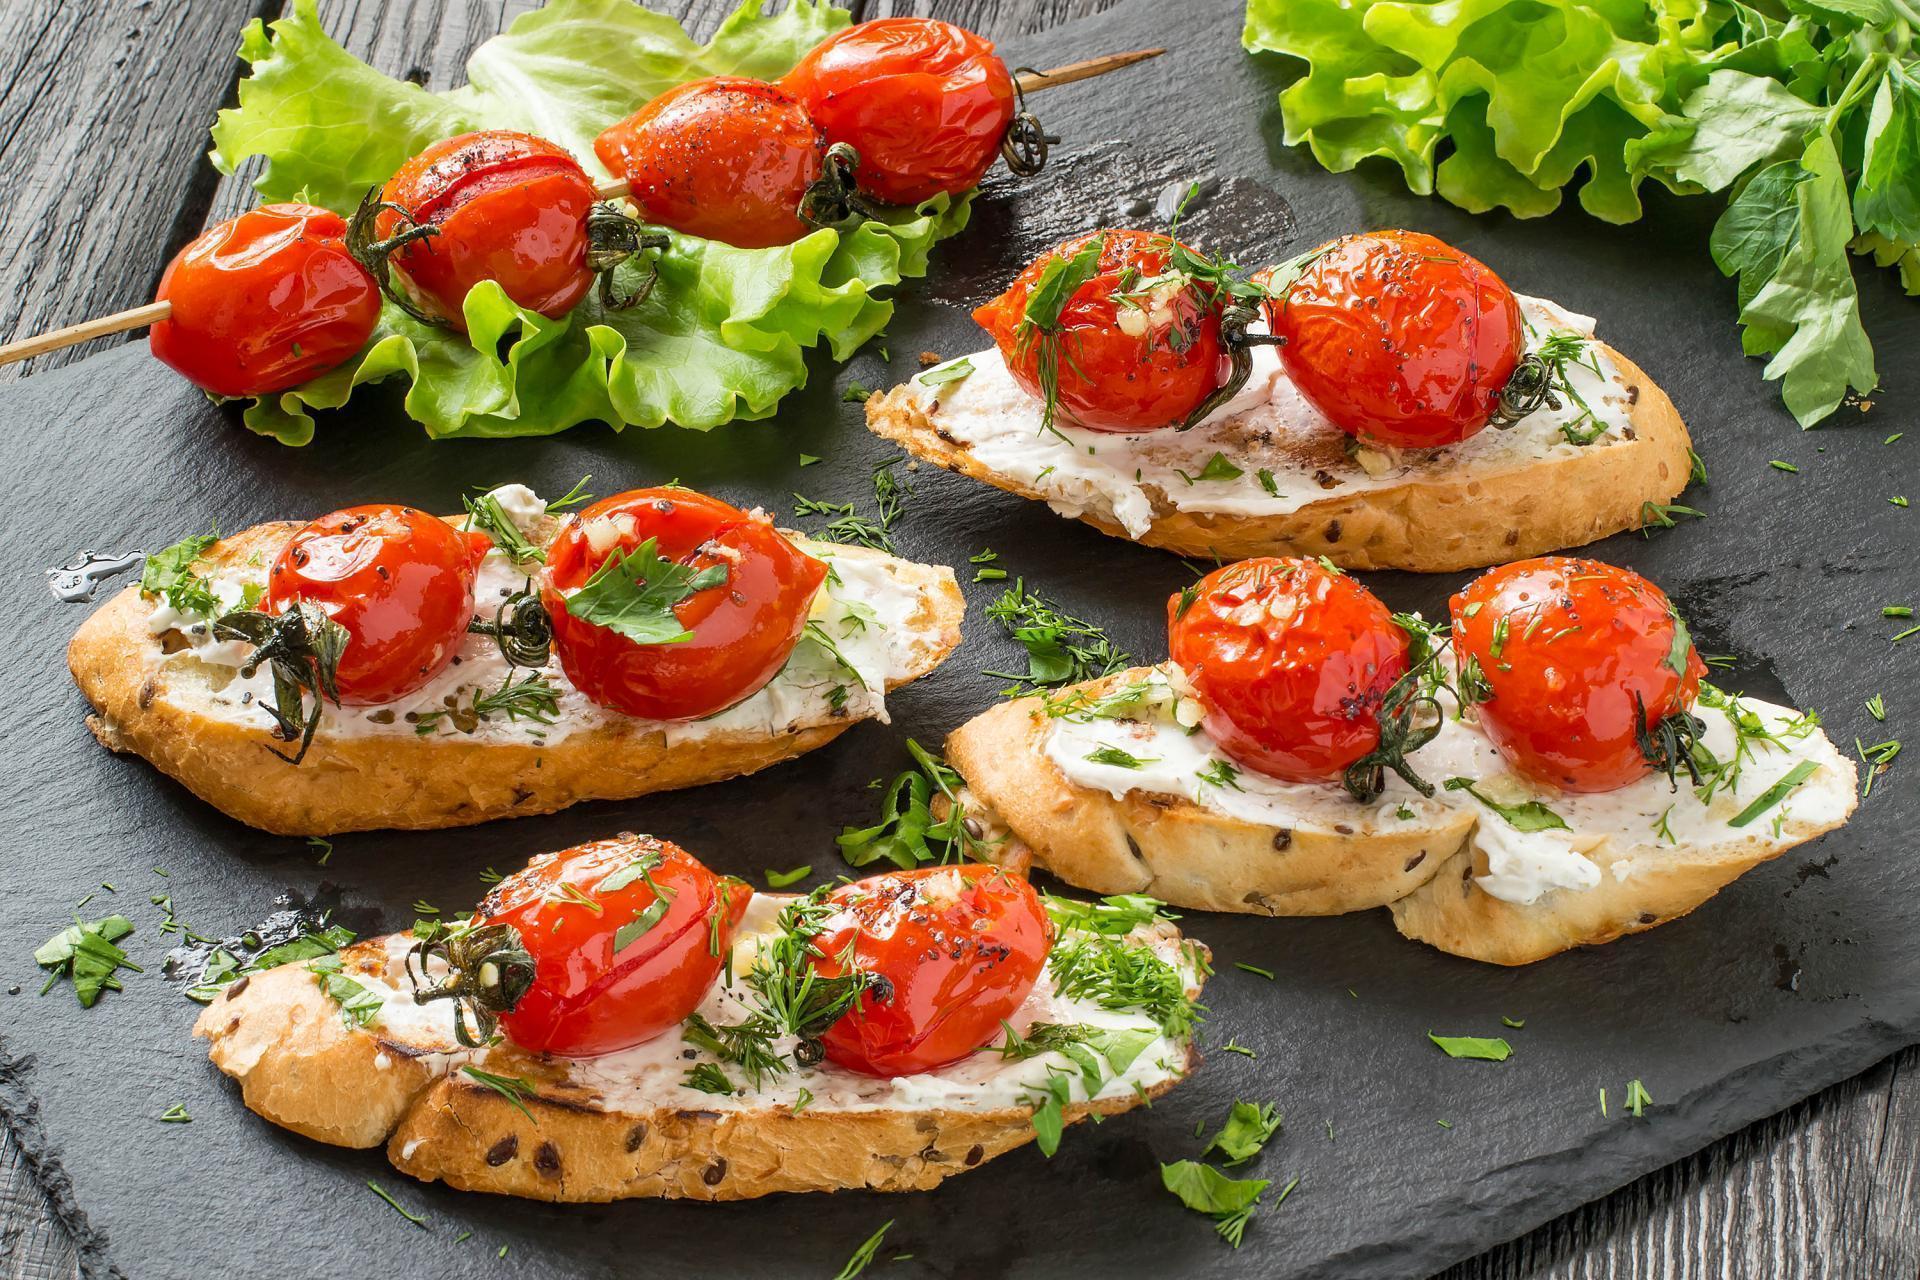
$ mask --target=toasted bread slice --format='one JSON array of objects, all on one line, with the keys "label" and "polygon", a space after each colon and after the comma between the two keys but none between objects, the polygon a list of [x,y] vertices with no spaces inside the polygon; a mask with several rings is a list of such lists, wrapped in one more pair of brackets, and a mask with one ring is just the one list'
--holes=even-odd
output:
[{"label": "toasted bread slice", "polygon": [[[1625,423],[1584,448],[1546,444],[1529,456],[1506,451],[1483,461],[1462,461],[1446,449],[1401,470],[1400,479],[1372,483],[1332,428],[1277,445],[1271,433],[1229,422],[1173,438],[1191,443],[1191,456],[1181,464],[1197,479],[1215,454],[1238,466],[1233,482],[1249,486],[1258,467],[1307,475],[1325,489],[1349,490],[1295,505],[1239,497],[1213,511],[1191,506],[1198,485],[1148,476],[1126,487],[1137,512],[1123,517],[1113,494],[1051,466],[1026,479],[980,458],[975,445],[942,418],[946,399],[911,381],[867,401],[868,428],[919,458],[1054,508],[1107,533],[1187,556],[1232,560],[1261,555],[1324,557],[1344,569],[1444,572],[1499,564],[1578,546],[1646,524],[1647,503],[1667,504],[1685,488],[1691,475],[1691,437],[1669,397],[1631,361],[1597,340],[1593,345],[1618,375]],[[969,357],[1005,376],[995,353]],[[1039,437],[1037,405],[1032,405],[1030,430]],[[1276,448],[1287,456],[1260,461]],[[1087,451],[1119,446],[1085,443]],[[1536,430],[1524,420],[1513,432]]]},{"label": "toasted bread slice", "polygon": [[[304,964],[294,963],[236,980],[211,1001],[194,1028],[216,1067],[239,1082],[244,1105],[276,1124],[332,1146],[381,1146],[402,1173],[460,1188],[562,1202],[602,1202],[625,1198],[746,1199],[775,1192],[924,1189],[1033,1140],[1034,1096],[991,1084],[993,1071],[1019,1069],[1024,1080],[1063,1071],[1076,1077],[1063,1122],[1126,1112],[1166,1092],[1198,1064],[1190,1040],[1168,1041],[1136,1060],[1141,1079],[1110,1078],[1091,1098],[1068,1059],[1052,1053],[1002,1068],[987,1050],[944,1073],[887,1082],[826,1066],[799,1069],[770,1083],[763,1095],[716,1097],[678,1084],[693,1055],[678,1039],[637,1068],[618,1055],[583,1061],[529,1054],[507,1044],[465,1051],[453,1041],[448,1006],[407,1004],[403,959],[409,938],[360,942],[340,953],[342,973],[404,1005],[391,1024],[351,1025]],[[1198,997],[1205,952],[1162,923],[1141,934],[1160,952],[1185,956],[1190,995]],[[1045,1009],[1046,974],[1017,1022],[1024,1026]],[[464,1070],[468,1064],[520,1086],[504,1093]],[[754,900],[764,919],[789,897],[761,894]]]},{"label": "toasted bread slice", "polygon": [[[87,722],[99,741],[113,751],[138,753],[204,800],[250,826],[281,834],[314,835],[383,828],[440,828],[553,811],[587,800],[630,798],[749,774],[825,745],[860,719],[882,713],[879,698],[862,698],[769,732],[755,726],[703,725],[697,741],[671,742],[668,726],[605,712],[566,735],[415,733],[405,724],[380,732],[341,733],[325,722],[301,764],[290,765],[265,713],[238,714],[222,692],[234,671],[180,652],[180,635],[154,631],[154,602],[133,586],[104,604],[81,627],[68,648],[69,667],[95,712]],[[866,548],[820,543],[789,534],[803,549],[847,565],[870,566],[905,602],[898,625],[886,638],[885,687],[893,688],[931,672],[959,643],[964,603],[950,569],[907,562]],[[282,521],[252,528],[214,543],[196,565],[203,575],[259,579],[300,524]],[[558,685],[565,679],[551,659],[544,674]],[[494,644],[483,636],[470,636],[469,650]]]},{"label": "toasted bread slice", "polygon": [[[1762,703],[1739,704],[1781,735],[1776,744],[1750,740],[1740,775],[1702,800],[1683,775],[1671,790],[1665,778],[1649,777],[1617,793],[1583,796],[1522,790],[1482,734],[1451,718],[1436,746],[1409,757],[1435,784],[1470,772],[1482,795],[1516,806],[1537,799],[1567,824],[1556,830],[1516,828],[1473,792],[1440,787],[1424,798],[1393,778],[1378,802],[1358,804],[1333,785],[1267,784],[1280,821],[1256,821],[1261,785],[1244,772],[1212,789],[1194,784],[1190,765],[1219,758],[1204,733],[1163,726],[1157,739],[1130,708],[1064,729],[1055,712],[1072,701],[1081,707],[1156,678],[1142,667],[1041,698],[1003,702],[955,731],[947,741],[948,760],[967,781],[959,799],[990,843],[985,856],[1017,870],[1040,866],[1071,884],[1103,893],[1140,892],[1180,907],[1276,915],[1321,915],[1388,905],[1402,934],[1457,955],[1508,966],[1529,963],[1573,947],[1603,943],[1683,916],[1749,869],[1843,824],[1855,807],[1856,769],[1810,721]],[[1137,764],[1126,768],[1077,764],[1103,735]],[[1712,751],[1727,760],[1731,719],[1704,708]],[[1178,779],[1160,776],[1182,742],[1195,743]],[[1811,771],[1769,802],[1769,789],[1804,763]],[[1070,778],[1061,761],[1089,776]]]},{"label": "toasted bread slice", "polygon": [[[1043,698],[1003,701],[953,732],[945,743],[948,761],[968,782],[961,801],[989,833],[985,857],[1022,872],[1036,865],[1068,883],[1101,894],[1142,893],[1180,907],[1282,916],[1333,915],[1385,905],[1425,884],[1467,839],[1474,816],[1453,810],[1421,821],[1378,825],[1358,805],[1347,831],[1326,827],[1282,827],[1245,820],[1178,795],[1132,790],[1121,798],[1069,781],[1046,753],[1044,742],[1053,725]],[[1149,676],[1149,668],[1135,668],[1074,688],[1095,699]]]}]

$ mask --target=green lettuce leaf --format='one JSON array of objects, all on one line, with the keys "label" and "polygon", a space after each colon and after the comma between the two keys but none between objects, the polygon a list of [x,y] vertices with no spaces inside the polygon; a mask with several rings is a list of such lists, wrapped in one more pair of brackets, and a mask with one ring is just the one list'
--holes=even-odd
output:
[{"label": "green lettuce leaf", "polygon": [[1831,138],[1820,132],[1808,146],[1799,164],[1805,176],[1792,186],[1793,216],[1791,235],[1771,275],[1740,312],[1747,354],[1772,354],[1763,376],[1782,381],[1782,399],[1804,427],[1827,416],[1843,401],[1849,387],[1864,395],[1879,385],[1872,349],[1861,322],[1848,252],[1853,226],[1839,154]]},{"label": "green lettuce leaf", "polygon": [[[965,227],[970,200],[942,197],[844,232],[819,230],[788,246],[752,251],[677,233],[658,258],[659,281],[647,301],[627,311],[608,311],[594,297],[556,321],[518,307],[495,285],[480,285],[465,299],[466,336],[418,323],[389,303],[368,345],[355,360],[301,386],[254,402],[244,415],[248,427],[291,444],[307,444],[315,431],[310,410],[338,408],[360,384],[396,376],[409,380],[405,409],[435,437],[543,435],[590,420],[655,428],[669,422],[698,430],[771,415],[781,398],[806,382],[805,350],[824,341],[840,360],[885,328],[893,306],[878,293],[925,270],[933,244]],[[675,83],[716,73],[776,77],[850,17],[822,0],[794,0],[772,18],[747,0],[704,46],[694,43],[675,21],[628,0],[555,0],[480,46],[468,61],[469,84],[442,94],[382,75],[348,54],[321,30],[313,0],[297,0],[287,18],[248,27],[239,53],[250,65],[235,108],[222,112],[213,132],[215,164],[227,173],[255,155],[267,161],[254,184],[266,200],[299,197],[345,212],[419,150],[440,137],[481,128],[517,128],[566,144],[596,174],[590,143],[599,132]],[[621,269],[634,281],[647,269],[637,262]]]}]

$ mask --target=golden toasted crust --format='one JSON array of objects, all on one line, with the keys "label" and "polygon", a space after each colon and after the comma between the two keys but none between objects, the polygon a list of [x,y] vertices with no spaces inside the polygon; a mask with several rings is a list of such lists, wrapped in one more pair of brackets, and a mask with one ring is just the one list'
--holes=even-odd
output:
[{"label": "golden toasted crust", "polygon": [[[394,1041],[349,1027],[302,964],[268,970],[227,988],[198,1018],[193,1034],[209,1041],[212,1064],[239,1082],[246,1106],[276,1124],[329,1144],[365,1148],[385,1142],[389,1159],[403,1173],[460,1188],[552,1201],[595,1202],[647,1197],[734,1201],[782,1191],[921,1191],[1033,1139],[1032,1112],[1025,1106],[978,1111],[931,1108],[849,1112],[779,1106],[747,1110],[611,1109],[537,1057],[496,1049],[487,1058],[487,1070],[532,1082],[526,1115],[500,1093],[460,1074],[441,1074]],[[1127,1111],[1173,1087],[1170,1079],[1145,1093],[1066,1106],[1065,1122]],[[1189,1047],[1182,1075],[1198,1061]]]},{"label": "golden toasted crust", "polygon": [[[1040,698],[1002,702],[956,730],[946,741],[947,758],[968,782],[963,801],[992,834],[1014,837],[993,845],[987,857],[1019,869],[1039,865],[1068,883],[1102,894],[1141,893],[1187,908],[1284,916],[1338,914],[1386,904],[1420,887],[1463,844],[1474,825],[1472,814],[1461,812],[1388,830],[1317,831],[1288,830],[1241,820],[1194,804],[1182,797],[1134,792],[1121,799],[1070,782],[1046,756],[1044,745],[1049,722]],[[1148,675],[1138,668],[1078,686],[1092,697]]]},{"label": "golden toasted crust", "polygon": [[[1285,515],[1255,517],[1178,511],[1151,487],[1156,517],[1138,542],[1184,555],[1233,560],[1259,555],[1324,556],[1343,568],[1443,572],[1501,564],[1587,543],[1643,525],[1644,503],[1667,503],[1686,487],[1691,470],[1688,431],[1668,396],[1630,360],[1600,343],[1635,398],[1629,414],[1632,439],[1495,472],[1454,479],[1441,475],[1314,502]],[[1047,494],[990,470],[959,440],[941,431],[919,403],[910,383],[867,401],[868,427],[877,434],[900,444],[917,457],[1024,497],[1045,501]],[[1078,518],[1115,537],[1129,537],[1121,526],[1091,511]]]},{"label": "golden toasted crust", "polygon": [[[197,711],[187,673],[154,661],[161,642],[146,627],[151,604],[132,586],[103,605],[82,626],[69,646],[68,662],[78,685],[95,710],[88,727],[109,750],[138,753],[204,800],[245,824],[284,835],[318,835],[382,828],[427,829],[551,812],[585,800],[620,799],[705,784],[757,771],[827,744],[856,722],[849,718],[772,737],[747,733],[716,734],[684,749],[669,748],[664,731],[641,721],[617,721],[545,744],[493,742],[444,737],[318,737],[300,766],[290,766],[275,755],[286,748],[265,729],[214,718]],[[916,637],[911,670],[891,687],[929,673],[957,647],[965,605],[950,569],[904,562],[864,548],[834,545],[835,557],[887,561],[900,584],[919,593],[921,602],[907,625]],[[216,543],[200,561],[209,567],[271,562],[299,524],[282,522],[255,527]]]},{"label": "golden toasted crust", "polygon": [[1789,807],[1777,831],[1763,825],[1710,847],[1691,846],[1643,852],[1604,868],[1599,883],[1589,890],[1557,889],[1531,904],[1514,903],[1489,895],[1474,884],[1474,877],[1486,870],[1484,856],[1471,844],[1461,847],[1423,887],[1390,905],[1396,927],[1405,936],[1464,957],[1507,966],[1524,965],[1579,946],[1599,945],[1685,916],[1749,870],[1842,825],[1855,807],[1857,776],[1854,763],[1824,741],[1808,746],[1826,768],[1813,784],[1845,795],[1840,817],[1827,823],[1798,820]]}]

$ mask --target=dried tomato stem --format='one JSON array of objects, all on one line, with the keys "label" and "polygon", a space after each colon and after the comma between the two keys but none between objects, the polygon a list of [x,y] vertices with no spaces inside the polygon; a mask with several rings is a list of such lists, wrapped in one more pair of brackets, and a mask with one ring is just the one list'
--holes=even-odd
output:
[{"label": "dried tomato stem", "polygon": [[[479,1048],[493,1042],[501,1014],[512,1013],[534,981],[537,968],[518,931],[510,924],[496,924],[467,929],[435,925],[432,931],[408,951],[407,970],[417,1005],[444,998],[455,1001],[454,1031],[457,1041],[466,1048]],[[447,964],[449,974],[443,981],[428,986],[425,961],[437,956]]]}]

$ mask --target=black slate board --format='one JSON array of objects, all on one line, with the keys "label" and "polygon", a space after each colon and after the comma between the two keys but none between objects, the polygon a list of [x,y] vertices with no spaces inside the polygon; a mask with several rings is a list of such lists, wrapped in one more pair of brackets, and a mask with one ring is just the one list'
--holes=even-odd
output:
[{"label": "black slate board", "polygon": [[[137,760],[111,758],[91,741],[59,655],[84,611],[51,600],[38,572],[79,550],[161,545],[216,516],[224,529],[383,496],[450,510],[464,488],[520,477],[555,492],[592,471],[597,492],[675,477],[742,503],[785,504],[789,491],[865,501],[870,463],[886,455],[838,393],[850,379],[881,386],[909,377],[923,348],[953,355],[979,344],[966,313],[1042,245],[1101,220],[1134,222],[1168,183],[1199,176],[1215,188],[1189,231],[1253,264],[1346,230],[1397,224],[1431,230],[1491,262],[1515,286],[1584,311],[1673,394],[1713,472],[1705,522],[1596,549],[1665,583],[1708,652],[1740,655],[1729,685],[1821,709],[1836,740],[1893,735],[1920,707],[1920,641],[1893,648],[1881,605],[1914,599],[1915,516],[1886,497],[1920,489],[1920,418],[1904,395],[1920,340],[1920,311],[1876,276],[1864,294],[1891,388],[1869,416],[1846,411],[1818,434],[1799,434],[1731,329],[1732,292],[1704,256],[1711,205],[1652,196],[1646,223],[1609,229],[1574,211],[1523,224],[1409,197],[1390,173],[1329,176],[1278,143],[1281,63],[1240,54],[1235,0],[1181,6],[1145,0],[1007,48],[1012,60],[1047,66],[1095,51],[1165,43],[1173,52],[1148,68],[1045,98],[1046,117],[1073,145],[1022,192],[996,181],[928,280],[905,289],[885,366],[871,348],[839,372],[824,361],[774,422],[694,435],[584,429],[547,441],[427,443],[380,391],[322,422],[317,446],[297,452],[251,437],[133,345],[0,394],[14,499],[0,508],[0,544],[9,548],[0,693],[9,712],[0,975],[5,1102],[29,1149],[63,1191],[90,1269],[142,1277],[383,1271],[419,1275],[832,1275],[879,1222],[896,1219],[875,1275],[1131,1275],[1419,1276],[1528,1228],[1863,1068],[1920,1035],[1920,948],[1905,910],[1920,800],[1901,764],[1846,830],[1753,873],[1680,924],[1512,972],[1452,959],[1398,938],[1383,911],[1321,921],[1190,916],[1219,959],[1199,1076],[1150,1111],[1074,1130],[1052,1162],[1029,1148],[924,1196],[791,1197],[744,1204],[559,1207],[461,1194],[404,1180],[377,1154],[326,1149],[255,1119],[186,1034],[197,1009],[160,970],[168,944],[148,895],[170,892],[182,918],[206,934],[232,934],[290,901],[326,904],[360,930],[405,927],[415,898],[462,908],[480,893],[479,870],[625,827],[657,831],[742,875],[803,862],[834,870],[833,833],[873,811],[868,779],[897,770],[907,735],[931,742],[992,700],[1014,649],[974,607],[966,646],[940,675],[893,698],[893,726],[861,726],[832,748],[758,777],[700,791],[455,832],[342,837],[325,869],[303,845],[231,824]],[[923,474],[898,535],[904,554],[954,564],[988,544],[1071,611],[1102,621],[1137,655],[1160,656],[1159,601],[1191,577],[1178,559],[1118,542],[960,478]],[[1288,1124],[1253,1171],[1299,1187],[1283,1207],[1257,1217],[1237,1255],[1159,1188],[1156,1163],[1197,1155],[1196,1123],[1217,1124],[1235,1097],[1275,1100]],[[88,891],[139,922],[130,950],[149,971],[84,1013],[64,990],[40,1000],[29,952]],[[1425,1032],[1502,1034],[1502,1015],[1525,1019],[1507,1064],[1453,1062],[1430,1047]],[[1440,615],[1457,578],[1369,577],[1392,605]],[[1623,1118],[1618,1102],[1636,1077],[1656,1100],[1643,1120]],[[366,1189],[372,1177],[429,1221],[413,1227]],[[1872,725],[1860,704],[1884,693],[1891,723]],[[1275,970],[1273,983],[1231,967],[1238,960]],[[191,1125],[156,1122],[184,1102]],[[1231,1038],[1258,1059],[1218,1051]]]}]

